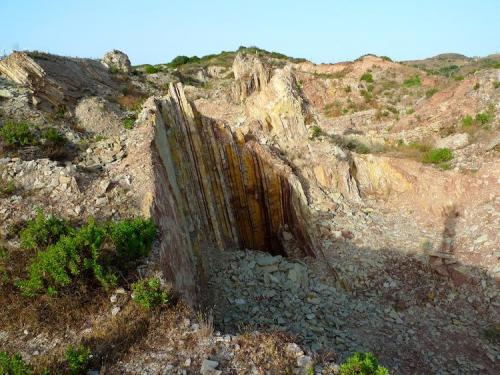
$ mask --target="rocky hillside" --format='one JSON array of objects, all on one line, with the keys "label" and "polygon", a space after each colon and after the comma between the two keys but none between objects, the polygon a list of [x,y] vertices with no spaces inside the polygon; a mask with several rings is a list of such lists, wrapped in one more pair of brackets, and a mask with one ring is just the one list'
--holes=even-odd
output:
[{"label": "rocky hillside", "polygon": [[398,63],[387,57],[366,55],[352,62],[319,65],[256,48],[241,47],[238,51],[199,57],[180,56],[166,64],[133,66],[125,54],[114,49],[99,60],[61,57],[38,52],[15,52],[0,61],[0,297],[4,311],[0,318],[0,369],[21,366],[36,373],[165,374],[349,374],[354,352],[372,352],[391,374],[493,374],[498,372],[500,254],[498,250],[499,216],[500,71],[498,55],[473,59],[451,53],[424,60]]}]

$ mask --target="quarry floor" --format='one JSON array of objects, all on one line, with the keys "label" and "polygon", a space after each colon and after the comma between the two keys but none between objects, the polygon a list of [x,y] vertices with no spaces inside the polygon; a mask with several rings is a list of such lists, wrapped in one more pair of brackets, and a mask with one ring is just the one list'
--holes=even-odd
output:
[{"label": "quarry floor", "polygon": [[438,229],[423,229],[415,222],[396,215],[359,214],[354,211],[346,215],[345,211],[337,215],[323,213],[321,220],[324,225],[335,222],[336,227],[343,226],[351,238],[337,237],[326,230],[321,244],[324,256],[316,258],[284,258],[253,250],[210,251],[206,264],[209,272],[209,293],[205,295],[207,307],[213,309],[215,326],[225,334],[255,330],[263,332],[283,332],[294,335],[298,343],[321,358],[334,358],[338,364],[355,351],[369,351],[375,353],[384,364],[397,374],[495,374],[500,353],[498,343],[486,334],[498,321],[498,289],[494,280],[470,278],[459,286],[453,279],[437,274],[425,260],[428,249],[422,247],[423,238],[428,243],[441,243],[443,234]]}]

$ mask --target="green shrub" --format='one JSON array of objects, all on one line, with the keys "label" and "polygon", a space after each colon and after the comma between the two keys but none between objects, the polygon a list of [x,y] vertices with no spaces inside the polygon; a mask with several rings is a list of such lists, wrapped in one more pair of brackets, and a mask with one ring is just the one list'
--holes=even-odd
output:
[{"label": "green shrub", "polygon": [[9,196],[13,194],[16,188],[15,184],[13,180],[5,180],[0,177],[0,198],[3,198]]},{"label": "green shrub", "polygon": [[20,234],[21,246],[27,249],[43,249],[57,242],[60,238],[60,237],[69,233],[71,229],[66,221],[60,219],[52,215],[45,216],[42,210],[38,210],[34,219],[27,222],[26,228],[22,230]]},{"label": "green shrub", "polygon": [[156,67],[152,65],[146,65],[144,69],[146,74],[151,74],[158,73],[160,70]]},{"label": "green shrub", "polygon": [[314,139],[322,135],[323,133],[322,129],[317,125],[313,125],[311,128],[311,138]]},{"label": "green shrub", "polygon": [[124,119],[122,123],[123,123],[124,128],[129,130],[133,128],[135,124],[135,119],[131,117],[128,117]]},{"label": "green shrub", "polygon": [[26,146],[31,145],[36,143],[36,139],[34,134],[32,130],[32,125],[26,122],[20,122],[6,121],[0,129],[0,139],[6,144],[10,146]]},{"label": "green shrub", "polygon": [[442,148],[438,149],[433,149],[428,151],[423,155],[422,160],[425,163],[436,164],[440,164],[446,162],[447,162],[453,159],[453,155],[451,150],[447,148]]},{"label": "green shrub", "polygon": [[66,137],[57,130],[57,129],[51,127],[46,129],[42,132],[42,138],[46,140],[46,145],[54,147],[63,146],[67,141]]},{"label": "green shrub", "polygon": [[[70,230],[47,248],[38,252],[27,268],[28,278],[17,282],[17,286],[21,289],[22,294],[26,296],[34,296],[40,293],[54,295],[62,288],[68,287],[77,281],[90,282],[96,282],[102,287],[106,289],[116,284],[117,278],[113,268],[119,266],[125,267],[128,262],[136,259],[149,253],[155,234],[155,228],[151,221],[142,219],[128,220],[102,225],[98,225],[91,218],[86,224],[79,228]],[[36,239],[29,243],[38,243]],[[48,238],[42,235],[42,239]]]},{"label": "green shrub", "polygon": [[125,220],[113,223],[109,226],[109,235],[116,248],[117,253],[119,258],[124,261],[130,261],[146,255],[149,253],[150,249],[156,233],[155,227],[151,220],[137,219],[132,220]]},{"label": "green shrub", "polygon": [[132,284],[133,300],[138,304],[148,309],[164,304],[168,301],[168,294],[162,290],[160,280],[155,278],[148,279],[144,279]]},{"label": "green shrub", "polygon": [[178,56],[173,59],[172,60],[168,65],[173,68],[176,68],[189,62],[190,62],[190,58],[188,56],[180,55],[182,56]]},{"label": "green shrub", "polygon": [[369,91],[364,89],[360,91],[360,93],[363,97],[367,103],[372,101],[373,99],[373,94]]},{"label": "green shrub", "polygon": [[413,87],[420,86],[421,84],[421,80],[419,75],[414,75],[404,81],[403,84],[406,87]]},{"label": "green shrub", "polygon": [[0,289],[8,280],[8,274],[6,268],[6,266],[9,256],[8,250],[0,246]]},{"label": "green shrub", "polygon": [[493,114],[487,112],[483,112],[481,113],[477,113],[475,117],[475,121],[480,125],[485,125],[490,122],[491,122],[493,118]]},{"label": "green shrub", "polygon": [[33,373],[33,369],[29,364],[25,363],[20,354],[16,353],[10,356],[5,352],[0,351],[0,375],[29,375]]},{"label": "green shrub", "polygon": [[373,76],[370,72],[366,72],[361,76],[360,81],[364,81],[368,83],[373,83],[374,81]]},{"label": "green shrub", "polygon": [[465,128],[472,126],[473,122],[473,120],[472,116],[468,115],[467,115],[463,117],[461,121],[462,127],[466,127]]},{"label": "green shrub", "polygon": [[386,56],[381,56],[379,57],[385,61],[393,62],[391,61],[393,61],[390,57]]},{"label": "green shrub", "polygon": [[67,349],[66,354],[66,361],[70,370],[70,373],[75,375],[84,373],[88,366],[89,361],[91,352],[89,348],[88,348],[83,345],[77,347],[71,346]]},{"label": "green shrub", "polygon": [[451,77],[455,75],[458,71],[459,70],[459,66],[457,65],[447,65],[449,66],[444,66],[440,68],[439,67],[438,74],[448,77]]},{"label": "green shrub", "polygon": [[478,81],[473,87],[474,90],[478,90],[480,88],[480,84]]},{"label": "green shrub", "polygon": [[78,276],[94,277],[105,289],[116,283],[116,277],[111,271],[106,270],[101,249],[105,239],[105,231],[92,220],[73,234],[61,237],[59,241],[43,251],[39,251],[34,259],[28,267],[28,278],[17,283],[24,296],[33,296],[43,291],[50,295],[55,295],[59,289],[71,285]]},{"label": "green shrub", "polygon": [[426,97],[429,98],[433,96],[434,94],[438,92],[438,89],[436,88],[432,88],[426,91]]},{"label": "green shrub", "polygon": [[339,372],[340,375],[389,375],[389,372],[386,367],[380,366],[376,358],[370,353],[361,353],[357,352],[340,365]]}]

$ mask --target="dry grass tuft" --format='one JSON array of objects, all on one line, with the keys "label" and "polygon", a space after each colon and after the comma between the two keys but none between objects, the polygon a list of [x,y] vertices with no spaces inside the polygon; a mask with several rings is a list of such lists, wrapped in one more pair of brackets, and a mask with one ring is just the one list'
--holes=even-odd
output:
[{"label": "dry grass tuft", "polygon": [[291,354],[287,353],[285,349],[287,343],[294,342],[293,338],[281,332],[261,333],[252,332],[254,333],[245,333],[237,337],[241,349],[235,352],[235,362],[241,364],[242,368],[250,371],[252,367],[255,367],[259,373],[274,374],[293,374],[296,366],[296,359]]}]

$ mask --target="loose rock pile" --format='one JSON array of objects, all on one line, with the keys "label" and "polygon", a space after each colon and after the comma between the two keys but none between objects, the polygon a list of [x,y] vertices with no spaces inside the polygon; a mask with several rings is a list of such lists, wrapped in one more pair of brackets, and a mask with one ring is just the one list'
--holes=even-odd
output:
[{"label": "loose rock pile", "polygon": [[[478,373],[484,369],[485,355],[492,361],[499,356],[495,347],[479,337],[480,321],[473,323],[474,309],[470,306],[461,308],[460,314],[450,314],[444,305],[440,306],[437,301],[406,306],[393,306],[387,297],[376,293],[372,296],[356,297],[335,284],[334,278],[311,271],[305,263],[254,251],[211,253],[208,264],[212,294],[206,303],[214,305],[214,318],[223,332],[233,332],[250,328],[259,330],[288,332],[297,335],[297,340],[313,353],[335,353],[339,363],[354,351],[374,351],[386,365],[399,372],[410,373],[416,370],[442,374]],[[462,303],[458,297],[455,303]]]}]

